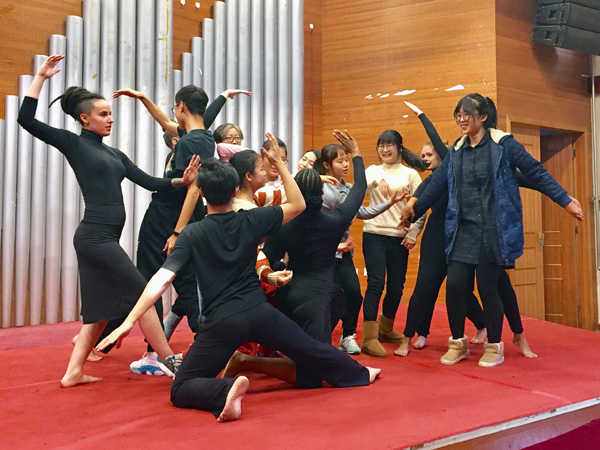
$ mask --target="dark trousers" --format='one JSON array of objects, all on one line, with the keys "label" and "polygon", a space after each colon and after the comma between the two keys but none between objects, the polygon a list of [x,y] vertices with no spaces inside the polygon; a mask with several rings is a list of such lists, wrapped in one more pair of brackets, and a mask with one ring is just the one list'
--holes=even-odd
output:
[{"label": "dark trousers", "polygon": [[[164,205],[153,201],[149,205],[140,228],[137,252],[137,267],[144,277],[148,280],[161,268],[166,259],[166,253],[163,249],[167,240],[171,236],[179,216],[180,209]],[[195,333],[198,329],[198,323],[200,310],[197,289],[196,279],[191,266],[184,268],[173,281],[173,285],[178,295],[174,308],[180,316],[187,315],[190,328]],[[159,299],[154,305],[162,324],[163,312],[162,300]],[[152,347],[148,345],[148,351],[152,351]]]},{"label": "dark trousers", "polygon": [[233,353],[241,344],[248,341],[257,342],[267,347],[280,351],[296,362],[297,388],[316,388],[325,380],[336,388],[369,385],[369,371],[346,354],[331,346],[310,338],[299,326],[265,301],[258,305],[229,317],[209,326],[202,324],[194,342],[185,356],[172,386],[171,401],[177,407],[211,411],[217,418],[225,404],[227,395],[235,379],[218,379],[214,378],[222,370]]},{"label": "dark trousers", "polygon": [[[352,335],[356,333],[358,318],[363,301],[360,284],[353,261],[352,253],[347,252],[342,254],[342,259],[336,258],[336,265],[334,273],[334,283],[343,289],[343,296],[345,308],[342,316],[342,336],[344,337]],[[332,328],[337,324],[337,319]]]},{"label": "dark trousers", "polygon": [[332,321],[331,308],[333,292],[333,285],[332,281],[326,281],[295,274],[293,278],[285,287],[277,289],[275,296],[275,302],[279,310],[303,329],[310,337],[324,343],[331,344]]},{"label": "dark trousers", "polygon": [[[446,277],[448,269],[443,240],[439,242],[425,242],[425,236],[421,243],[421,248],[419,266],[415,288],[410,299],[404,332],[405,336],[412,338],[416,332],[420,336],[428,337],[435,305],[441,285]],[[479,331],[486,327],[485,318],[479,302],[473,293],[474,281],[472,277],[464,290],[469,292],[466,296],[465,314]]]},{"label": "dark trousers", "polygon": [[464,299],[472,290],[471,286],[474,274],[477,280],[477,285],[483,306],[485,320],[487,327],[489,343],[498,343],[501,339],[504,312],[503,303],[498,288],[500,278],[505,268],[492,262],[488,262],[482,254],[479,265],[469,264],[451,260],[448,265],[448,274],[446,298],[448,317],[453,339],[461,339],[464,335],[464,323],[466,312],[466,303]]},{"label": "dark trousers", "polygon": [[363,233],[363,251],[367,275],[367,287],[364,299],[363,312],[365,321],[376,321],[381,296],[385,286],[386,294],[383,301],[382,312],[384,316],[394,320],[401,299],[406,275],[409,251],[402,244],[403,238],[380,235],[369,233]]}]

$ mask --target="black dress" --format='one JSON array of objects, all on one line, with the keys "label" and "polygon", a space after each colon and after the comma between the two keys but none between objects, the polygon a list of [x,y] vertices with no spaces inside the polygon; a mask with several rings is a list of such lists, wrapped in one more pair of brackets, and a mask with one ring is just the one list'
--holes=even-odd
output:
[{"label": "black dress", "polygon": [[125,214],[121,186],[121,181],[126,178],[151,191],[172,190],[171,180],[152,177],[141,170],[123,153],[102,143],[102,137],[84,128],[79,136],[66,130],[54,128],[35,119],[37,99],[25,97],[19,113],[18,123],[35,137],[56,148],[64,154],[75,173],[85,201],[84,217],[77,229],[74,238],[80,276],[83,323],[94,323],[126,317],[145,287],[146,281],[118,243],[125,220]]}]

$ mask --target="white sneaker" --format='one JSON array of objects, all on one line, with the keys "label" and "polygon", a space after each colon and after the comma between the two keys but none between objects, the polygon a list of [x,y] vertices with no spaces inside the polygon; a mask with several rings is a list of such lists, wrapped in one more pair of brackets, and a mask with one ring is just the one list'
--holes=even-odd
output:
[{"label": "white sneaker", "polygon": [[355,341],[356,334],[355,334],[340,338],[339,349],[349,354],[357,355],[361,353],[361,349],[357,344],[356,339]]},{"label": "white sneaker", "polygon": [[160,376],[164,375],[163,371],[159,367],[158,357],[156,352],[146,352],[140,360],[132,362],[130,365],[130,369],[133,373],[140,374],[145,374],[149,375]]}]

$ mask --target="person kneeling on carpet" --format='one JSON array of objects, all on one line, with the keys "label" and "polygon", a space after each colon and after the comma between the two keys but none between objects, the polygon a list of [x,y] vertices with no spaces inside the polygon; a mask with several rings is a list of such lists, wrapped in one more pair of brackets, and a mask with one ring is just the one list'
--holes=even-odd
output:
[{"label": "person kneeling on carpet", "polygon": [[262,153],[280,172],[288,200],[284,205],[234,212],[232,208],[233,198],[239,183],[238,174],[230,164],[213,159],[203,162],[198,175],[197,184],[207,201],[208,216],[202,221],[190,225],[183,230],[172,252],[161,269],[152,277],[134,308],[121,326],[98,345],[100,349],[113,343],[120,345],[123,338],[128,335],[136,321],[149,309],[169,286],[179,270],[187,264],[192,263],[201,290],[203,316],[195,341],[179,365],[175,358],[167,358],[163,364],[165,372],[175,377],[171,392],[171,401],[177,407],[211,411],[220,422],[235,420],[241,417],[241,403],[249,384],[247,377],[215,379],[238,346],[247,341],[257,342],[286,354],[295,364],[290,363],[288,374],[299,388],[314,388],[326,381],[335,387],[363,386],[372,383],[380,373],[380,369],[364,367],[332,346],[310,338],[298,325],[268,304],[259,284],[255,269],[256,249],[262,236],[275,234],[282,225],[300,214],[306,208],[303,196],[283,162],[276,138],[267,133],[273,154]]}]

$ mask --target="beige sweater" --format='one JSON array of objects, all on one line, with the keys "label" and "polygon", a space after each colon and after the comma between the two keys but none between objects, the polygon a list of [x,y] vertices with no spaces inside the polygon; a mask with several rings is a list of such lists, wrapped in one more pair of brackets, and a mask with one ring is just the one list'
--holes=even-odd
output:
[{"label": "beige sweater", "polygon": [[[390,187],[392,194],[397,191],[401,192],[404,187],[410,195],[414,194],[417,188],[421,184],[421,179],[417,171],[400,163],[392,165],[385,164],[379,165],[371,165],[366,169],[367,189],[370,195],[370,205],[376,205],[389,200],[382,195],[378,188],[380,181],[385,180]],[[363,232],[396,237],[407,237],[412,240],[416,241],[418,235],[422,230],[425,220],[424,216],[411,225],[408,235],[402,228],[398,228],[400,217],[400,213],[407,200],[402,200],[383,213],[372,219],[364,221]]]}]

